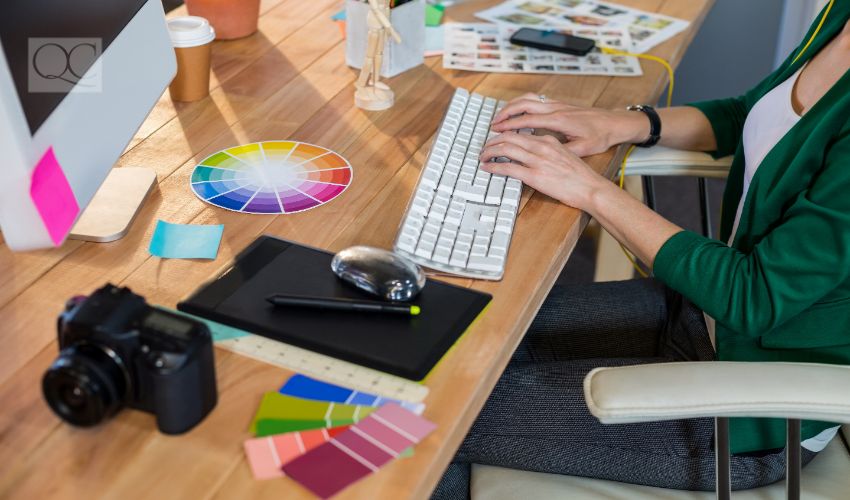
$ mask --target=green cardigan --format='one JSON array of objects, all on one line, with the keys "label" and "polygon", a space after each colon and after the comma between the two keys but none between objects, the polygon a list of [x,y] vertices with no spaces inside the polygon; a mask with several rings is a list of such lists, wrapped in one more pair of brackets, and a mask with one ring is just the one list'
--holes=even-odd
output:
[{"label": "green cardigan", "polygon": [[[717,359],[727,361],[785,361],[850,364],[850,119],[850,72],[846,73],[813,108],[809,110],[769,153],[757,170],[745,200],[738,229],[731,247],[726,246],[742,192],[745,164],[742,137],[745,120],[751,108],[765,94],[790,77],[841,31],[850,16],[850,0],[838,0],[816,40],[796,63],[792,62],[798,48],[779,69],[742,97],[693,104],[710,120],[718,142],[716,156],[735,154],[723,200],[720,241],[709,239],[689,231],[678,232],[663,245],[654,261],[654,275],[716,319]],[[733,453],[784,447],[786,426],[781,419],[736,419],[730,422]],[[810,438],[833,424],[807,421],[803,423],[803,438]],[[811,38],[813,27],[803,40]]]}]

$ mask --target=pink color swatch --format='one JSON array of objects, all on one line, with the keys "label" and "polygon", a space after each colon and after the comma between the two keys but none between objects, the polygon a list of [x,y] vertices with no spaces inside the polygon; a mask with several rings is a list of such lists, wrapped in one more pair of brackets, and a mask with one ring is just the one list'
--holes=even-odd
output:
[{"label": "pink color swatch", "polygon": [[383,406],[362,421],[325,443],[285,464],[283,468],[286,475],[297,481],[321,498],[329,498],[353,483],[377,470],[398,456],[402,451],[424,439],[437,426],[392,402]]},{"label": "pink color swatch", "polygon": [[260,438],[245,440],[244,447],[255,479],[270,479],[284,476],[281,466],[289,461],[326,442],[333,437],[347,430],[350,426],[340,426],[335,428],[286,433]]},{"label": "pink color swatch", "polygon": [[71,230],[78,214],[80,209],[73,192],[51,146],[40,160],[33,171],[31,177],[30,196],[44,223],[55,246],[59,246]]}]

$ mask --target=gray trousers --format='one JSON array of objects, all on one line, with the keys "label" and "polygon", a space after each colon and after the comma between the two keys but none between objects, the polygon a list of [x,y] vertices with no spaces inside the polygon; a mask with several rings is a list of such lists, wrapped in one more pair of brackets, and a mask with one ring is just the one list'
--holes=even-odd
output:
[{"label": "gray trousers", "polygon": [[[696,419],[637,424],[602,425],[587,411],[582,388],[583,379],[592,368],[681,361],[711,361],[715,357],[701,312],[679,294],[652,279],[556,287],[549,296],[433,494],[433,500],[468,499],[471,464],[484,464],[524,470],[579,476],[683,490],[714,490],[715,479],[712,419]],[[771,451],[733,456],[731,465],[733,489],[747,489],[772,483],[784,478],[784,450]],[[816,454],[803,449],[803,462],[808,463]]]}]

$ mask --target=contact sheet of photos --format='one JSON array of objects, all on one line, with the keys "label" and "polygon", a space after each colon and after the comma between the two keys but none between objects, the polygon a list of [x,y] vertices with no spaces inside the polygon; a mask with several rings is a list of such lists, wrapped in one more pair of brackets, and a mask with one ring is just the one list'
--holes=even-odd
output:
[{"label": "contact sheet of photos", "polygon": [[689,27],[689,21],[630,8],[621,5],[587,0],[509,0],[499,5],[476,13],[477,17],[496,23],[544,29],[551,28],[565,29],[600,28],[627,28],[631,37],[631,45],[627,50],[638,53],[648,52],[656,45],[663,42]]},{"label": "contact sheet of photos", "polygon": [[[582,57],[513,45],[508,40],[519,27],[484,23],[447,23],[445,29],[443,64],[445,68],[471,71],[581,75],[642,76],[642,70],[638,58],[603,54],[596,48],[586,56]],[[562,29],[558,31],[595,40],[597,45],[621,49],[630,46],[629,32],[623,28],[584,28],[577,30]]]}]

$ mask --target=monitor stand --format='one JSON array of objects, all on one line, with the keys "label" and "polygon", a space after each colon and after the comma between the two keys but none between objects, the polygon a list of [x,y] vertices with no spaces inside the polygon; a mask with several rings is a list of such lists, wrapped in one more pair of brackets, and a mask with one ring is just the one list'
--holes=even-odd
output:
[{"label": "monitor stand", "polygon": [[133,167],[113,168],[74,227],[67,238],[78,240],[97,242],[112,242],[126,235],[142,204],[156,183],[156,173],[149,168]]}]

